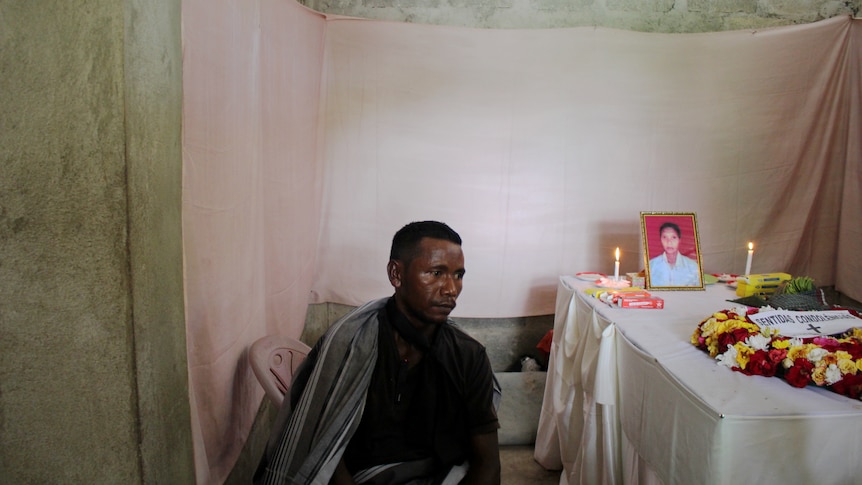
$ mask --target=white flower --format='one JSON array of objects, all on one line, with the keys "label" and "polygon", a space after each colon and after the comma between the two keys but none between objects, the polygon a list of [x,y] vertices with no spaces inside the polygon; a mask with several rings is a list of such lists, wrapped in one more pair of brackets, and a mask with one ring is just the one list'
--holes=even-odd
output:
[{"label": "white flower", "polygon": [[827,350],[819,347],[809,350],[807,357],[810,362],[815,363],[820,361],[823,357],[829,353]]},{"label": "white flower", "polygon": [[738,352],[737,352],[736,348],[731,345],[727,345],[728,350],[725,353],[717,355],[717,364],[732,368],[737,366],[737,361],[736,361]]},{"label": "white flower", "polygon": [[761,334],[755,334],[757,335],[752,335],[747,338],[745,344],[755,350],[767,350],[768,347],[771,340],[769,337],[764,336]]},{"label": "white flower", "polygon": [[827,384],[830,385],[834,384],[842,379],[842,375],[840,370],[837,365],[831,364],[826,368],[825,379]]},{"label": "white flower", "polygon": [[744,318],[747,314],[748,310],[748,307],[743,306],[739,306],[729,310],[729,312],[735,313],[737,315],[744,319]]}]

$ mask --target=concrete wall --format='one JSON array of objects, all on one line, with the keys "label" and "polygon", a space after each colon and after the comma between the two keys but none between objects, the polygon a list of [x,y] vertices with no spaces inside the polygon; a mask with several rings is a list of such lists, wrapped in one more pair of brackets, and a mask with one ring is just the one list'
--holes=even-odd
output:
[{"label": "concrete wall", "polygon": [[[492,369],[496,372],[520,371],[520,357],[526,356],[539,357],[535,347],[542,338],[553,326],[553,315],[542,315],[544,316],[508,318],[453,318],[456,324],[486,347]],[[355,307],[327,302],[326,304],[309,305],[304,331],[300,339],[308,345],[313,346],[330,325]]]},{"label": "concrete wall", "polygon": [[596,26],[650,32],[708,32],[807,23],[838,15],[853,14],[859,16],[862,0],[576,0],[300,0],[305,5],[320,12],[374,19],[481,28],[554,28],[580,26]]},{"label": "concrete wall", "polygon": [[192,483],[193,475],[183,308],[180,202],[181,182],[181,89],[180,0],[149,2],[142,0],[87,0],[28,1],[0,0],[0,287],[0,483]]}]

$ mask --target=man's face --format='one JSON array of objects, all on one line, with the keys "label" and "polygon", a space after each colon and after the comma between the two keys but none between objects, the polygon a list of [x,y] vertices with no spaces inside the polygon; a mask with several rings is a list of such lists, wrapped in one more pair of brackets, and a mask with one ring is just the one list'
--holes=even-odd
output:
[{"label": "man's face", "polygon": [[465,272],[463,253],[460,246],[447,240],[428,238],[423,238],[419,244],[417,254],[407,265],[401,261],[390,261],[388,269],[390,281],[395,289],[395,298],[400,310],[412,321],[427,324],[445,323],[449,315],[456,305],[456,300],[462,290],[463,277]]},{"label": "man's face", "polygon": [[668,254],[676,254],[678,250],[679,242],[679,237],[676,232],[673,228],[668,227],[661,231],[661,242],[665,252]]}]

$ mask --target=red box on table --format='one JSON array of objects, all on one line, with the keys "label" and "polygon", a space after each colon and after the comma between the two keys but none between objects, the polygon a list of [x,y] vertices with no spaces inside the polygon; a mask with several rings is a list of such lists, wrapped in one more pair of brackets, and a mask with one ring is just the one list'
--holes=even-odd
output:
[{"label": "red box on table", "polygon": [[653,296],[641,297],[633,297],[623,296],[616,300],[617,306],[621,308],[657,309],[664,309],[664,301],[662,298]]}]

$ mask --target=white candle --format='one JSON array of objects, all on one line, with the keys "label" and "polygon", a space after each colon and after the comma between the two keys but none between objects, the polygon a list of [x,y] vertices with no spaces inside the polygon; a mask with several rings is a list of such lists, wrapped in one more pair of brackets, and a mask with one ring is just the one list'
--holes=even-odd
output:
[{"label": "white candle", "polygon": [[619,281],[620,254],[620,251],[618,246],[615,251],[615,260],[614,279]]},{"label": "white candle", "polygon": [[749,275],[751,271],[752,260],[753,254],[753,243],[749,241],[748,246],[748,252],[745,270],[745,275]]}]

